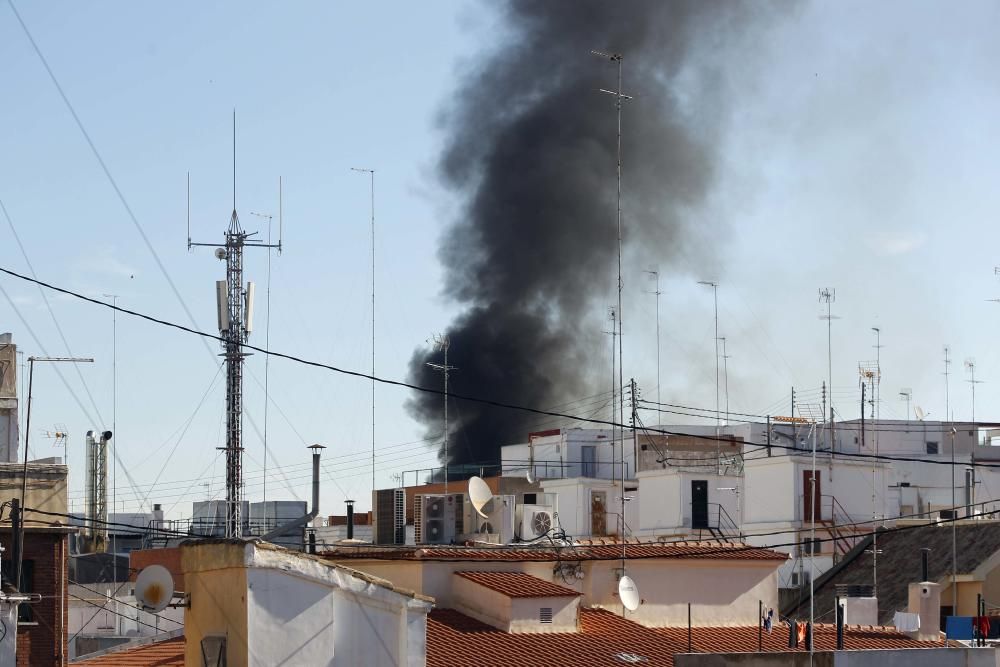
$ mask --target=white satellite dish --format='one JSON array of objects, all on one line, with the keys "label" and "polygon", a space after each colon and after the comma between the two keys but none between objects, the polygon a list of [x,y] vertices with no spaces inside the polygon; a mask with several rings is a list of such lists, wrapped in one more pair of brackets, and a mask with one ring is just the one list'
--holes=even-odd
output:
[{"label": "white satellite dish", "polygon": [[468,494],[471,502],[476,512],[483,518],[488,518],[488,516],[483,510],[484,506],[493,500],[493,494],[487,483],[481,477],[474,476],[469,479],[468,486]]},{"label": "white satellite dish", "polygon": [[166,568],[160,565],[150,565],[142,570],[136,579],[135,592],[135,597],[140,607],[145,611],[153,613],[158,613],[167,607],[174,595],[174,584],[172,576]]},{"label": "white satellite dish", "polygon": [[619,580],[618,593],[623,605],[628,611],[635,611],[639,606],[641,601],[638,589],[634,581],[629,576],[624,576]]},{"label": "white satellite dish", "polygon": [[919,406],[914,406],[914,412],[916,416],[918,421],[923,421],[925,416],[924,410]]},{"label": "white satellite dish", "polygon": [[533,484],[537,481],[536,480],[533,470],[529,470],[526,474],[526,480],[529,484]]}]

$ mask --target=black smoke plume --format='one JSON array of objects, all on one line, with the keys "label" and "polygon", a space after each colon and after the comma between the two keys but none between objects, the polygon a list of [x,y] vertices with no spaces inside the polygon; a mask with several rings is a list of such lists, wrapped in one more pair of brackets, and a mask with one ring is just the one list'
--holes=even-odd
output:
[{"label": "black smoke plume", "polygon": [[[450,137],[438,165],[446,185],[464,195],[464,208],[444,235],[439,255],[446,268],[446,295],[464,308],[449,328],[450,391],[546,409],[609,388],[610,340],[602,334],[607,305],[614,302],[617,266],[615,97],[597,91],[617,87],[617,65],[591,54],[592,49],[623,54],[624,91],[636,98],[624,104],[624,224],[629,266],[652,260],[667,274],[673,259],[702,252],[692,212],[703,204],[713,182],[721,126],[725,111],[725,78],[714,57],[733,35],[745,35],[751,19],[743,13],[760,5],[716,1],[514,0],[505,4],[506,38],[481,66],[467,73],[443,121]],[[453,399],[449,404],[451,464],[498,462],[500,446],[524,441],[539,422],[538,416]],[[441,436],[444,400],[438,395],[418,394],[407,404],[411,414],[426,426],[428,436]],[[443,363],[442,354],[422,345],[410,360],[409,381],[425,387],[442,387],[442,375],[424,362]]]}]

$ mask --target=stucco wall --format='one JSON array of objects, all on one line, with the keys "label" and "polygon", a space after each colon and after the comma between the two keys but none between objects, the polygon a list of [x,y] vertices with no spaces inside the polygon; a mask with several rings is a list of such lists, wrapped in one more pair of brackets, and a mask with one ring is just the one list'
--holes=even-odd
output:
[{"label": "stucco wall", "polygon": [[[22,507],[37,509],[50,513],[62,515],[67,514],[67,481],[68,469],[66,465],[28,463],[27,495]],[[23,464],[0,463],[0,498],[20,497],[22,480]],[[43,515],[28,511],[24,514],[27,526],[51,525],[56,523],[67,525],[69,520],[64,516]]]},{"label": "stucco wall", "polygon": [[185,549],[181,559],[192,606],[185,611],[185,664],[195,665],[202,664],[201,642],[204,637],[212,635],[227,636],[227,664],[236,667],[248,665],[247,602],[246,598],[247,586],[246,571],[238,560],[229,559],[196,547]]},{"label": "stucco wall", "polygon": [[320,666],[334,664],[334,599],[331,588],[278,570],[254,568],[247,570],[248,604],[247,625],[253,648],[249,656],[249,665],[262,667],[281,664],[306,664]]},{"label": "stucco wall", "polygon": [[[535,598],[518,598],[510,599],[511,607],[511,619],[509,631],[513,633],[553,633],[576,632],[578,628],[578,613],[579,597],[539,597]],[[550,608],[552,612],[552,622],[547,625],[540,622],[540,608]]]},{"label": "stucco wall", "polygon": [[[627,573],[636,583],[643,603],[636,611],[625,613],[631,620],[653,627],[687,626],[688,602],[692,603],[692,624],[696,626],[738,626],[755,625],[758,621],[758,601],[763,600],[765,607],[778,608],[777,579],[774,562],[685,560],[661,561],[633,560],[628,562]],[[619,613],[622,609],[617,593],[618,578],[616,572],[620,565],[618,561],[585,562],[582,605],[603,607]]]}]

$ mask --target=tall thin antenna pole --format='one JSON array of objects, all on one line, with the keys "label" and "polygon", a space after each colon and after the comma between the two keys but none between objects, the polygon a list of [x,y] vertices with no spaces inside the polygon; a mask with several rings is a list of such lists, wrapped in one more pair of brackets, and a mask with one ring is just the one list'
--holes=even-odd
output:
[{"label": "tall thin antenna pole", "polygon": [[376,393],[376,384],[375,380],[376,372],[375,329],[376,322],[375,305],[376,276],[375,272],[376,266],[375,261],[376,257],[375,240],[375,216],[374,169],[356,168],[351,167],[352,171],[368,173],[370,177],[370,225],[371,247],[371,314],[372,318],[371,341],[371,372],[372,376],[371,389],[372,417],[372,491],[376,490],[376,463],[375,459],[376,455],[375,435],[376,431],[376,410],[375,405]]},{"label": "tall thin antenna pole", "polygon": [[718,284],[716,281],[698,281],[699,284],[711,287],[713,291],[714,315],[714,326],[715,334],[714,338],[715,352],[716,382],[716,427],[715,431],[717,450],[717,472],[721,475],[721,448],[720,439],[721,435],[720,424],[721,413],[720,398],[720,376],[718,322],[718,302],[717,298]]},{"label": "tall thin antenna pole", "polygon": [[[612,343],[611,348],[611,413],[612,433],[612,439],[614,440],[615,425],[617,422],[617,392],[616,387],[617,383],[616,366],[616,347],[618,332],[617,327],[616,306],[610,306],[608,310],[608,318],[612,324],[611,331],[604,331],[603,333],[610,335]],[[613,477],[613,463],[612,465],[612,479]]]},{"label": "tall thin antenna pole", "polygon": [[236,168],[237,170],[236,157],[236,111],[234,107],[233,112],[233,140],[232,144],[233,148],[233,210],[236,211],[236,191],[237,175]]},{"label": "tall thin antenna pole", "polygon": [[653,293],[656,299],[656,347],[657,369],[657,403],[661,405],[661,386],[660,381],[661,371],[660,354],[661,356],[660,333],[660,296],[662,293],[659,286],[659,271],[651,269],[645,272],[655,279],[655,290]]},{"label": "tall thin antenna pole", "polygon": [[[119,437],[116,425],[117,391],[117,336],[116,332],[117,300],[120,296],[113,294],[102,294],[106,298],[111,298],[113,307],[112,314],[112,344],[113,348],[112,361],[112,430],[114,435],[113,442],[108,442],[108,447],[115,447]],[[113,456],[112,489],[112,504],[113,512],[117,510],[116,504],[117,456]],[[111,533],[112,554],[116,554],[116,531]],[[117,557],[113,557],[113,573],[114,581],[117,582]]]},{"label": "tall thin antenna pole", "polygon": [[728,358],[730,358],[726,350],[726,337],[720,337],[720,341],[722,345],[722,353],[721,357],[723,361],[724,388],[725,398],[725,406],[726,416],[725,423],[728,427],[730,418],[729,409],[728,376]]},{"label": "tall thin antenna pole", "polygon": [[[617,87],[615,91],[601,89],[601,92],[614,95],[617,120],[616,153],[617,177],[616,219],[617,225],[617,303],[618,349],[618,369],[617,388],[619,395],[619,415],[623,417],[624,413],[623,346],[622,294],[623,290],[622,271],[622,117],[623,101],[632,98],[622,93],[623,55],[619,53],[607,53],[592,51],[592,53],[609,60],[617,65]],[[624,498],[625,459],[624,452],[624,425],[618,429],[621,460],[621,493]],[[624,517],[622,534],[624,541]]]},{"label": "tall thin antenna pole", "polygon": [[970,372],[971,378],[966,382],[969,382],[971,386],[972,410],[971,417],[973,424],[973,428],[975,428],[975,412],[976,400],[975,396],[976,388],[976,384],[984,382],[980,380],[977,381],[975,377],[975,370],[976,364],[975,360],[970,358],[965,361],[965,369]]},{"label": "tall thin antenna pole", "polygon": [[950,347],[946,344],[944,347],[944,369],[946,396],[946,403],[945,418],[948,422],[953,420],[950,410],[950,366],[951,362],[950,355]]},{"label": "tall thin antenna pole", "polygon": [[443,373],[444,379],[444,436],[443,440],[444,456],[444,493],[448,494],[449,460],[449,427],[448,404],[449,400],[448,387],[450,371],[456,369],[448,364],[448,352],[450,345],[450,337],[446,334],[435,334],[432,338],[435,347],[443,352],[444,364],[426,362],[426,366]]},{"label": "tall thin antenna pole", "polygon": [[828,376],[827,385],[829,388],[829,400],[828,405],[829,413],[828,417],[829,421],[829,429],[828,431],[830,439],[829,448],[832,454],[835,450],[834,416],[833,397],[832,368],[832,321],[837,318],[832,315],[832,304],[836,299],[836,292],[834,288],[823,288],[819,290],[819,299],[821,303],[826,303],[827,307],[827,312],[825,316],[821,315],[820,319],[826,319],[828,324]]},{"label": "tall thin antenna pole", "polygon": [[[265,367],[264,388],[265,400],[263,416],[263,444],[264,452],[262,492],[262,500],[266,504],[267,472],[267,463],[269,451],[268,438],[268,425],[270,397],[269,392],[269,367],[270,355],[265,355]],[[265,326],[265,348],[269,349],[270,311],[272,226],[273,216],[266,214],[250,212],[255,216],[266,219],[268,226],[268,241],[266,287],[265,301],[266,305]],[[280,179],[279,181],[279,203],[280,201]]]}]

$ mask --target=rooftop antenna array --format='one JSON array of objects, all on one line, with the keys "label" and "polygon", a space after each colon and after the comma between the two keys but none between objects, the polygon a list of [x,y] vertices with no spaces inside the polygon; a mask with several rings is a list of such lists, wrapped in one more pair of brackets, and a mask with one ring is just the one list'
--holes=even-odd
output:
[{"label": "rooftop antenna array", "polygon": [[722,347],[722,351],[721,358],[723,362],[724,393],[725,397],[725,423],[728,427],[730,418],[729,409],[728,375],[728,359],[732,357],[727,354],[726,343],[726,337],[722,336],[720,340]]},{"label": "rooftop antenna array", "polygon": [[448,354],[450,346],[450,337],[446,334],[434,334],[429,341],[436,350],[443,352],[443,364],[426,362],[427,366],[443,374],[444,382],[444,432],[443,437],[444,459],[444,493],[448,494],[449,470],[449,426],[448,405],[449,401],[448,388],[450,371],[457,369],[448,364]]},{"label": "rooftop antenna array", "polygon": [[254,289],[253,282],[243,283],[243,257],[245,248],[252,247],[282,250],[280,214],[279,219],[279,239],[276,245],[254,238],[258,232],[247,232],[241,226],[236,207],[236,114],[234,109],[233,116],[233,208],[223,244],[193,242],[190,233],[190,175],[188,175],[188,249],[195,247],[214,247],[216,258],[226,262],[226,280],[216,282],[218,324],[226,367],[226,441],[224,449],[226,456],[226,538],[242,538],[242,524],[241,509],[243,486],[242,465],[243,365],[247,355],[243,348],[252,330]]},{"label": "rooftop antenna array", "polygon": [[[873,539],[871,552],[872,556],[872,567],[873,589],[877,590],[877,553],[878,555],[876,528],[878,518],[877,505],[877,490],[879,486],[877,478],[878,468],[877,464],[878,448],[877,436],[873,434],[874,455],[872,462],[872,517]],[[859,362],[859,372],[862,389],[862,442],[864,437],[863,425],[864,421],[864,390],[866,383],[869,389],[871,410],[871,417],[875,418],[875,405],[874,390],[876,382],[880,381],[880,369],[878,361]],[[877,435],[878,431],[877,425],[873,425],[873,431]]]}]

